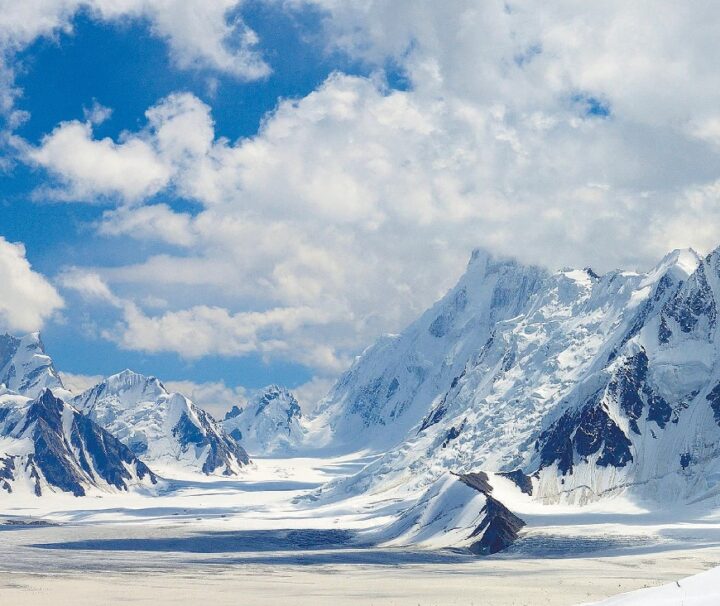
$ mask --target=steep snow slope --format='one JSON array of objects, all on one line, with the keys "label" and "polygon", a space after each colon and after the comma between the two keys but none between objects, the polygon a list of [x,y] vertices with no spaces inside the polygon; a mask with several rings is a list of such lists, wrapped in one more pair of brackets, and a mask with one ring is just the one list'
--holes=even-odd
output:
[{"label": "steep snow slope", "polygon": [[236,475],[249,460],[245,450],[223,430],[221,426],[206,412],[198,408],[187,398],[181,394],[168,392],[160,381],[154,377],[145,377],[128,369],[107,379],[73,399],[73,405],[116,436],[138,456],[161,472],[168,470],[200,471],[206,474],[221,473],[225,475]]},{"label": "steep snow slope", "polygon": [[[615,271],[600,277],[591,271],[566,270],[544,278],[519,314],[496,322],[489,337],[470,358],[449,388],[433,400],[420,421],[407,434],[405,440],[356,475],[330,488],[329,494],[391,491],[397,497],[413,500],[445,472],[506,472],[543,502],[566,501],[581,503],[628,488],[643,497],[662,500],[699,498],[720,493],[720,375],[717,368],[720,345],[716,327],[716,303],[720,280],[720,252],[716,251],[701,261],[693,251],[674,251],[648,274]],[[403,361],[394,359],[385,366],[400,367]]]},{"label": "steep snow slope", "polygon": [[481,472],[461,475],[445,473],[429,487],[413,506],[408,509],[393,522],[377,531],[370,533],[374,540],[390,546],[407,545],[411,544],[432,548],[466,548],[479,555],[493,554],[503,550],[514,542],[525,523],[492,495],[494,489],[487,474]]},{"label": "steep snow slope", "polygon": [[0,395],[0,491],[30,493],[38,496],[57,491],[71,492],[78,497],[94,489],[105,490],[127,490],[133,486],[156,483],[155,476],[129,449],[104,429],[46,390],[34,400],[6,392]]},{"label": "steep snow slope", "polygon": [[228,434],[243,445],[253,455],[282,453],[290,451],[304,439],[305,431],[301,423],[302,417],[300,406],[294,396],[286,389],[275,385],[271,385],[260,391],[242,408],[235,406],[227,413],[223,422],[223,427]]},{"label": "steep snow slope", "polygon": [[661,586],[632,592],[611,598],[594,604],[594,606],[715,606],[720,603],[720,567],[678,581]]},{"label": "steep snow slope", "polygon": [[338,450],[371,449],[381,452],[398,443],[427,413],[432,402],[455,383],[470,359],[480,351],[489,338],[496,324],[514,317],[522,312],[547,279],[546,271],[535,267],[523,267],[513,260],[493,258],[483,251],[475,250],[464,275],[453,289],[400,335],[385,336],[367,350],[339,380],[327,398],[321,403],[310,422],[311,428],[329,428],[328,441]]},{"label": "steep snow slope", "polygon": [[32,333],[21,337],[15,337],[8,334],[0,335],[0,384],[4,384],[9,390],[32,398],[36,397],[47,388],[62,388],[62,383],[50,357],[46,353],[39,333]]},{"label": "steep snow slope", "polygon": [[610,357],[606,366],[588,378],[585,385],[579,385],[560,414],[539,437],[535,457],[528,462],[530,467],[538,467],[539,496],[547,498],[556,494],[574,499],[594,497],[627,486],[641,487],[642,494],[666,502],[672,499],[702,498],[718,493],[720,476],[720,414],[716,414],[720,375],[718,371],[720,340],[716,327],[717,303],[720,292],[720,253],[719,249],[703,259],[689,278],[657,298],[649,311],[642,319],[642,326]]}]

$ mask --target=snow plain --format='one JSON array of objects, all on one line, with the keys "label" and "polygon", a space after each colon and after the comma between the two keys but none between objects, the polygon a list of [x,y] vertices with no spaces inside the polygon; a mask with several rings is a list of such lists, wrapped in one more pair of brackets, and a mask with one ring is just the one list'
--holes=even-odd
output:
[{"label": "snow plain", "polygon": [[515,511],[530,523],[518,542],[504,553],[482,559],[459,551],[382,545],[370,541],[378,527],[392,521],[403,503],[381,494],[325,503],[306,498],[324,483],[354,473],[369,460],[352,456],[332,459],[258,459],[238,479],[200,478],[166,481],[158,494],[99,494],[79,499],[61,494],[46,498],[3,496],[0,524],[0,603],[23,606],[45,603],[75,606],[105,604],[399,604],[565,605],[593,602],[615,594],[674,581],[720,564],[720,515],[707,515],[707,508],[686,508],[682,515],[645,512],[642,507],[619,498],[581,508],[515,503]]}]

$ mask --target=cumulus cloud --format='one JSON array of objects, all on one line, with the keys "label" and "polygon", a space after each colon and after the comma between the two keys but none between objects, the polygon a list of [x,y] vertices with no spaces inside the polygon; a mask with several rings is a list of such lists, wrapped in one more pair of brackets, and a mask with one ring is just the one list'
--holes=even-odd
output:
[{"label": "cumulus cloud", "polygon": [[260,312],[240,312],[233,314],[221,307],[199,306],[152,316],[146,314],[132,302],[126,301],[123,305],[123,321],[113,330],[105,331],[104,336],[124,348],[150,352],[175,352],[187,359],[195,359],[210,354],[233,356],[255,353],[289,358],[326,371],[337,372],[343,368],[345,362],[338,359],[332,349],[326,345],[303,339],[304,332],[313,326],[325,324],[329,321],[312,308],[278,308]]},{"label": "cumulus cloud", "polygon": [[166,185],[170,177],[169,170],[161,161],[150,146],[140,138],[131,138],[121,143],[116,143],[108,138],[97,140],[92,139],[91,125],[72,121],[60,124],[51,134],[44,137],[39,148],[28,150],[28,158],[59,178],[61,186],[52,190],[43,190],[45,195],[67,200],[94,200],[99,197],[111,197],[118,196],[128,201],[138,200],[154,194]]},{"label": "cumulus cloud", "polygon": [[142,240],[155,240],[183,247],[188,247],[194,244],[196,240],[192,216],[187,213],[174,212],[167,204],[156,204],[137,208],[129,208],[125,207],[105,212],[98,228],[99,233],[110,236],[126,236],[130,238]]},{"label": "cumulus cloud", "polygon": [[[113,143],[95,139],[89,126],[69,123],[85,143],[119,153],[132,142],[148,153],[147,166],[160,166],[163,177],[130,191],[102,171],[84,180],[85,168],[45,162],[69,191],[84,191],[88,198],[113,193],[127,205],[104,213],[99,229],[108,236],[143,240],[165,248],[130,266],[92,269],[128,301],[159,296],[169,307],[156,315],[137,304],[124,306],[122,323],[106,334],[124,347],[196,357],[208,353],[282,355],[309,365],[325,376],[383,331],[398,331],[456,280],[471,249],[477,245],[552,267],[594,264],[599,269],[648,266],[676,245],[714,248],[720,222],[717,177],[720,172],[720,73],[715,64],[717,3],[702,2],[691,8],[672,2],[605,3],[582,7],[560,0],[545,3],[452,1],[448,3],[317,0],[312,3],[326,12],[327,43],[378,70],[370,77],[335,74],[305,98],[281,101],[254,137],[232,143],[216,133],[209,107],[190,95],[172,95],[148,110],[146,127]],[[178,212],[169,204],[140,205],[151,194],[194,200],[199,210]],[[405,76],[408,87],[398,91],[387,84],[381,67],[390,64]]]},{"label": "cumulus cloud", "polygon": [[265,77],[271,71],[257,50],[258,37],[242,20],[239,10],[243,4],[242,0],[143,0],[30,0],[20,2],[13,0],[0,0],[0,45],[6,52],[20,49],[41,36],[51,36],[59,32],[71,33],[73,16],[82,11],[97,19],[108,21],[127,19],[147,19],[156,35],[166,40],[176,63],[182,68],[201,67],[216,69],[249,80]]},{"label": "cumulus cloud", "polygon": [[93,387],[103,381],[104,377],[100,375],[88,375],[64,372],[60,370],[59,374],[65,388],[74,394],[78,394]]},{"label": "cumulus cloud", "polygon": [[39,330],[50,316],[64,305],[63,300],[53,286],[40,274],[34,271],[26,258],[24,245],[17,243],[11,243],[0,236],[0,282],[3,286],[3,293],[0,299],[0,329],[19,332],[27,332]]},{"label": "cumulus cloud", "polygon": [[[22,91],[15,85],[16,54],[40,37],[56,37],[59,33],[72,34],[73,19],[80,13],[105,22],[122,23],[132,20],[148,23],[153,34],[167,42],[173,62],[181,69],[208,69],[224,73],[243,81],[250,81],[266,78],[272,71],[262,56],[257,35],[242,19],[241,10],[245,0],[21,0],[0,0],[0,111],[4,116],[8,129],[13,130],[27,118],[27,113],[15,107],[15,102]],[[101,118],[100,114],[90,112],[90,120]]]},{"label": "cumulus cloud", "polygon": [[227,411],[235,405],[242,406],[247,400],[247,391],[243,386],[232,387],[228,386],[222,381],[201,382],[201,383],[185,380],[162,381],[168,390],[181,393],[189,397],[196,404],[210,413],[217,419],[222,419]]},{"label": "cumulus cloud", "polygon": [[107,284],[97,273],[76,267],[68,267],[61,272],[57,279],[58,283],[64,288],[78,292],[83,297],[88,300],[103,301],[117,306],[121,305],[120,301],[111,291]]}]

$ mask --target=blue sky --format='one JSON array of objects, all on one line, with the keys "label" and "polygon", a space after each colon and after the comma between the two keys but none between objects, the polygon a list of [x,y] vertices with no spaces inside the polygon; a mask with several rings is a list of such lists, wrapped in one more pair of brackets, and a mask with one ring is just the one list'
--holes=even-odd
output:
[{"label": "blue sky", "polygon": [[590,265],[599,272],[619,267],[646,269],[672,248],[691,246],[705,252],[717,246],[720,221],[720,76],[715,64],[717,4],[701,2],[692,12],[668,0],[659,11],[643,2],[572,7],[566,3],[448,1],[206,0],[47,0],[42,3],[8,3],[0,14],[0,237],[0,329],[17,333],[40,329],[58,367],[81,381],[129,367],[207,394],[212,383],[216,410],[253,388],[273,382],[295,387],[307,406],[318,400],[361,351],[384,333],[397,333],[456,282],[475,247],[551,268]]},{"label": "blue sky", "polygon": [[[120,24],[105,23],[80,12],[72,21],[72,33],[59,34],[56,39],[40,38],[17,56],[22,71],[15,81],[23,91],[16,107],[29,113],[29,119],[15,132],[35,145],[60,122],[79,118],[96,102],[112,109],[112,116],[95,131],[97,136],[116,139],[124,130],[134,130],[145,122],[144,112],[159,99],[175,91],[189,91],[211,105],[218,135],[232,140],[256,134],[263,116],[274,109],[280,98],[303,97],[316,88],[333,70],[362,74],[362,66],[339,53],[328,52],[318,43],[320,13],[313,11],[291,13],[255,2],[243,11],[244,19],[262,38],[262,52],[272,62],[273,74],[259,81],[243,82],[216,70],[182,70],[173,65],[166,43],[151,34],[148,23],[133,21]],[[0,236],[26,244],[28,261],[41,273],[52,277],[62,264],[121,265],[142,260],[153,246],[127,246],[127,242],[98,236],[91,226],[108,206],[63,204],[32,196],[45,175],[39,170],[18,164],[0,178],[4,216]],[[68,307],[61,322],[50,322],[44,327],[43,338],[58,367],[67,372],[92,375],[113,373],[125,367],[171,379],[186,379],[194,381],[222,381],[254,388],[274,382],[295,386],[310,379],[313,371],[302,365],[281,360],[264,360],[252,354],[239,357],[211,356],[187,362],[175,353],[155,354],[122,350],[107,340],[89,337],[80,325],[89,318]],[[162,198],[176,208],[193,211],[195,206],[190,200]]]}]

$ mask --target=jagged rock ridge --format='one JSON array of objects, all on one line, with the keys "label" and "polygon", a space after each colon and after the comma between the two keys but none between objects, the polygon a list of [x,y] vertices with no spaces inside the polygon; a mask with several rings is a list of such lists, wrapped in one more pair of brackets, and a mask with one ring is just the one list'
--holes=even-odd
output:
[{"label": "jagged rock ridge", "polygon": [[276,385],[271,385],[260,391],[243,407],[235,406],[227,413],[223,422],[224,429],[254,455],[267,454],[286,453],[302,442],[305,433],[300,405],[290,391]]},{"label": "jagged rock ridge", "polygon": [[124,443],[138,456],[158,469],[197,471],[208,474],[236,475],[250,460],[243,447],[226,433],[210,414],[199,408],[183,394],[169,392],[157,378],[145,376],[126,370],[106,379],[94,387],[75,397],[72,402],[79,410],[104,427]]},{"label": "jagged rock ridge", "polygon": [[34,400],[13,394],[4,393],[0,398],[0,489],[10,493],[18,489],[40,496],[49,492],[67,492],[83,497],[89,490],[127,490],[133,486],[155,484],[156,476],[128,448],[108,432],[70,405],[55,397],[50,390],[46,390]]}]

